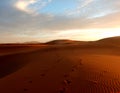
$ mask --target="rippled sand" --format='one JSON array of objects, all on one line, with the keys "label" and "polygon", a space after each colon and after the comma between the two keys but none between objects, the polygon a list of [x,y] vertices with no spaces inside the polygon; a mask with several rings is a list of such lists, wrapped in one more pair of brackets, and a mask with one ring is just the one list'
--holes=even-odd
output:
[{"label": "rippled sand", "polygon": [[83,46],[79,45],[59,46],[53,46],[50,45],[42,47],[40,46],[32,46],[32,48],[26,48],[22,48],[21,50],[25,52],[19,52],[20,48],[19,50],[19,48],[15,50],[9,51],[9,54],[4,51],[4,55],[0,55],[0,92],[3,93],[25,93],[23,92],[30,93],[120,93],[120,52],[119,54],[120,49],[116,47],[111,47]]}]

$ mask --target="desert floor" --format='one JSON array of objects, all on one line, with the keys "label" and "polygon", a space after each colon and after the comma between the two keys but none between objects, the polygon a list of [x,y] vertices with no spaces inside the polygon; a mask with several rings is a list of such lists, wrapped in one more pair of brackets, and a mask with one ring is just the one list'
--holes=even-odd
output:
[{"label": "desert floor", "polygon": [[106,47],[102,46],[100,47],[94,46],[66,45],[61,46],[53,45],[40,45],[16,47],[14,45],[10,47],[0,47],[0,93],[120,93],[120,48],[118,47]]}]

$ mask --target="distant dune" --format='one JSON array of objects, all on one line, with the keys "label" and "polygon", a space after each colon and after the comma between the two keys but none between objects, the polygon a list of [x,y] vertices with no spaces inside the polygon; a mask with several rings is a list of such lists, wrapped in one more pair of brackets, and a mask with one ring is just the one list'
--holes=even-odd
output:
[{"label": "distant dune", "polygon": [[70,45],[75,44],[73,45],[78,44],[83,44],[87,42],[83,41],[78,41],[72,40],[63,39],[59,40],[54,40],[46,43],[44,44],[55,45]]},{"label": "distant dune", "polygon": [[98,41],[98,43],[100,43],[104,45],[104,44],[107,45],[115,46],[120,47],[120,36],[116,37],[106,38]]},{"label": "distant dune", "polygon": [[75,47],[120,47],[120,36],[116,37],[112,37],[103,39],[96,41],[81,41],[69,40],[65,39],[64,41],[64,39],[60,40],[54,40],[46,43],[44,44],[51,45],[55,45],[53,46],[57,45],[64,46],[65,45],[66,46],[70,46],[71,48],[71,45],[78,45]]},{"label": "distant dune", "polygon": [[110,37],[112,38],[108,38],[92,42],[75,41],[71,40],[57,40],[51,41],[47,43],[41,44],[1,44],[0,47],[0,92],[3,93],[25,93],[23,92],[30,93],[120,93],[120,37]]}]

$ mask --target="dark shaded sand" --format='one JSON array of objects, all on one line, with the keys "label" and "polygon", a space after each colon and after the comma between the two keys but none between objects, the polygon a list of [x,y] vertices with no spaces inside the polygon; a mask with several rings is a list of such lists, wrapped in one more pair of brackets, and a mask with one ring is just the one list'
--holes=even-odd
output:
[{"label": "dark shaded sand", "polygon": [[31,51],[35,51],[35,50],[45,47],[43,46],[47,46],[43,44],[0,44],[0,56],[4,55],[8,55],[18,53],[22,53]]},{"label": "dark shaded sand", "polygon": [[115,44],[103,44],[104,39],[103,41],[93,42],[89,42],[84,44],[68,45],[61,45],[63,46],[53,45],[49,44],[41,47],[40,45],[38,46],[24,47],[16,49],[17,50],[12,49],[9,54],[5,54],[0,56],[0,93],[120,93],[120,49],[119,45]]}]

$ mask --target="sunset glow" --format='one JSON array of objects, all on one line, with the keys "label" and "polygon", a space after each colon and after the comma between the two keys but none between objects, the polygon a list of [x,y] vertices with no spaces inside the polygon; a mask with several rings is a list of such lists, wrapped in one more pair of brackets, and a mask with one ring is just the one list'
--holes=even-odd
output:
[{"label": "sunset glow", "polygon": [[37,41],[41,42],[45,42],[56,39],[68,39],[84,41],[91,41],[98,40],[103,38],[116,36],[120,36],[120,4],[119,0],[63,0],[13,0],[5,0],[1,2],[0,7],[0,34],[1,40],[0,38],[0,43],[15,42]]}]

